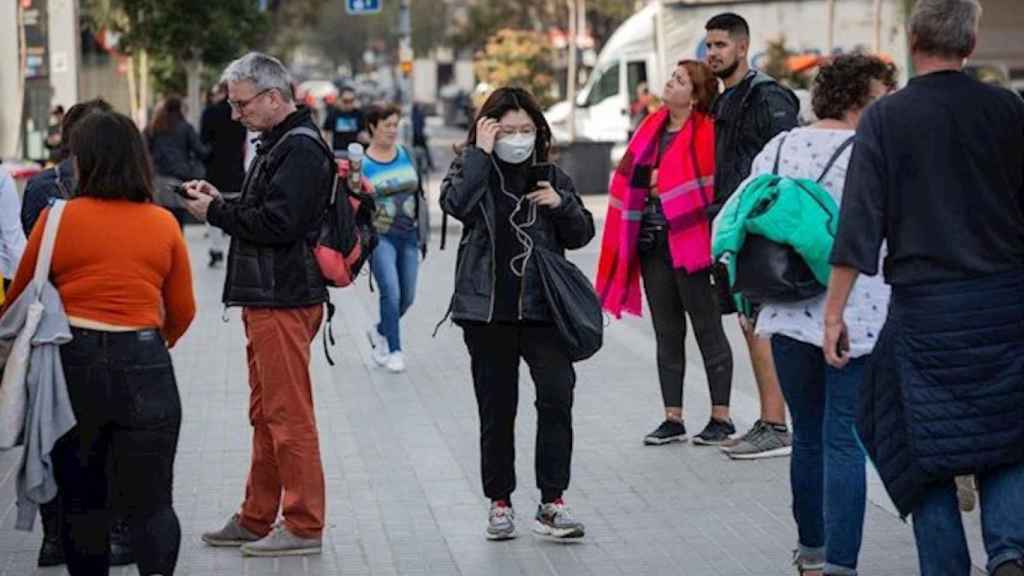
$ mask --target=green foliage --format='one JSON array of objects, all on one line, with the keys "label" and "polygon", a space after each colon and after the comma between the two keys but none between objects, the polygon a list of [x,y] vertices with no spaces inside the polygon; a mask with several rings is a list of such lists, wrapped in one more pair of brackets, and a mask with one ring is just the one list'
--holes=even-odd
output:
[{"label": "green foliage", "polygon": [[551,65],[553,59],[552,48],[546,35],[538,32],[504,29],[494,33],[474,62],[474,69],[479,80],[488,84],[494,88],[506,86],[518,86],[529,90],[538,100],[542,106],[546,107],[553,103],[552,89],[555,83]]},{"label": "green foliage", "polygon": [[270,27],[269,14],[260,12],[256,0],[83,0],[84,25],[95,32],[105,29],[121,34],[117,50],[130,55],[144,49],[149,56],[151,77],[157,92],[184,94],[187,82],[186,66],[193,62],[199,62],[215,70],[247,51],[260,45]]},{"label": "green foliage", "polygon": [[[509,28],[544,31],[554,28],[568,30],[569,9],[565,0],[537,0],[530,2],[519,0],[488,0],[475,3],[468,10],[466,19],[451,32],[452,45],[475,51],[482,49],[500,29]],[[621,23],[637,11],[639,4],[633,0],[586,0],[587,23],[599,49]]]}]

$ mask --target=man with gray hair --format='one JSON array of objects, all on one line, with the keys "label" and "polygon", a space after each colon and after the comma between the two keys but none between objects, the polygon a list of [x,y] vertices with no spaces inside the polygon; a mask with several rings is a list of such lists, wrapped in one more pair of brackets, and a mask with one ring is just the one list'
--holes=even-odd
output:
[{"label": "man with gray hair", "polygon": [[[319,329],[327,296],[326,286],[312,251],[330,195],[335,171],[331,153],[321,139],[310,110],[296,107],[289,73],[279,61],[263,54],[251,53],[230,64],[223,74],[233,117],[250,130],[260,132],[255,160],[245,179],[239,199],[225,199],[209,181],[186,182],[187,206],[194,216],[222,229],[231,237],[223,299],[225,306],[241,306],[247,341],[250,393],[250,421],[254,429],[251,466],[241,509],[220,530],[201,535],[210,546],[240,546],[243,555],[260,556],[319,554],[325,515],[325,485],[318,440],[309,367],[311,342]],[[276,523],[281,510],[283,523]]]},{"label": "man with gray hair", "polygon": [[825,353],[829,364],[841,368],[849,359],[844,308],[858,274],[877,274],[879,246],[887,240],[888,253],[884,265],[885,280],[893,286],[891,305],[861,388],[857,428],[901,516],[912,515],[922,575],[969,575],[972,568],[957,502],[954,477],[975,474],[980,489],[982,530],[988,557],[988,573],[997,576],[1024,576],[1024,303],[1024,102],[1012,92],[975,81],[961,70],[976,46],[981,7],[977,0],[918,0],[910,19],[911,53],[917,75],[904,90],[880,100],[861,117],[848,170],[825,310]]}]

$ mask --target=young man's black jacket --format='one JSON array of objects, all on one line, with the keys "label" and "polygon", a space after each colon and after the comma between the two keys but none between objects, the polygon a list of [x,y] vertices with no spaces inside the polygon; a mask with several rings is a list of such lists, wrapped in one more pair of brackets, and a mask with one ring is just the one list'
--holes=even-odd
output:
[{"label": "young man's black jacket", "polygon": [[[500,191],[493,189],[491,174],[496,168],[490,156],[475,146],[468,146],[453,163],[442,184],[440,202],[443,210],[464,224],[458,250],[454,292],[451,304],[451,318],[457,322],[490,322],[494,320],[496,283],[495,250],[497,208],[495,200]],[[577,249],[586,245],[596,234],[592,215],[583,205],[569,176],[556,168],[553,186],[563,200],[557,209],[538,207],[536,223],[526,229],[534,243],[534,250],[545,249],[562,255],[566,249]],[[520,289],[520,301],[516,307],[520,321],[550,322],[551,318],[535,259],[531,257],[527,262]]]},{"label": "young man's black jacket", "polygon": [[264,135],[258,143],[257,154],[238,199],[216,199],[210,206],[207,218],[210,224],[222,229],[231,237],[223,299],[226,306],[289,308],[311,306],[328,301],[326,285],[313,255],[313,250],[330,196],[335,170],[333,161],[320,144],[306,136],[292,135],[277,147],[273,147],[289,129],[302,126],[317,130],[309,109],[300,109]]},{"label": "young man's black jacket", "polygon": [[710,217],[716,215],[727,200],[750,174],[753,160],[770,140],[780,133],[798,127],[799,101],[794,93],[771,77],[761,72],[751,72],[744,80],[716,102],[714,108],[716,136],[715,199],[708,211]]}]

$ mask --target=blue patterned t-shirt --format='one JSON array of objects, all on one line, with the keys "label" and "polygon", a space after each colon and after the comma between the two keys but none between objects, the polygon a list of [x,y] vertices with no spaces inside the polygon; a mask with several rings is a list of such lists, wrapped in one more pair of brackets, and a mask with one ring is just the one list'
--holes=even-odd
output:
[{"label": "blue patterned t-shirt", "polygon": [[402,234],[415,233],[417,229],[416,198],[419,186],[419,181],[414,162],[404,147],[398,147],[398,152],[394,159],[385,163],[374,160],[367,154],[364,160],[363,173],[374,187],[377,210],[374,224],[380,234]]}]

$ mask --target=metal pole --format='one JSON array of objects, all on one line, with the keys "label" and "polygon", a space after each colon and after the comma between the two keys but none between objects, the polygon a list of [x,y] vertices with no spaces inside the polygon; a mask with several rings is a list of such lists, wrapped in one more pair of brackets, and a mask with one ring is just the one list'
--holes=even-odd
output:
[{"label": "metal pole", "polygon": [[826,5],[826,20],[827,24],[826,47],[826,55],[830,56],[834,49],[835,8],[835,0],[827,0]]},{"label": "metal pole", "polygon": [[568,67],[567,76],[567,97],[569,102],[568,131],[568,138],[570,143],[575,141],[576,137],[576,127],[575,122],[576,100],[577,62],[577,28],[578,24],[577,15],[577,0],[568,0],[569,10]]},{"label": "metal pole", "polygon": [[874,0],[874,8],[873,12],[874,24],[874,54],[881,54],[881,47],[882,25],[881,21],[882,17],[882,0]]},{"label": "metal pole", "polygon": [[[399,76],[400,82],[402,115],[405,125],[402,134],[402,138],[406,145],[411,147],[413,138],[412,129],[413,84],[412,79],[413,74],[411,70],[407,75],[404,70]],[[407,61],[412,63],[413,59],[411,28],[410,0],[401,0],[399,12],[399,56],[400,64]]]}]

